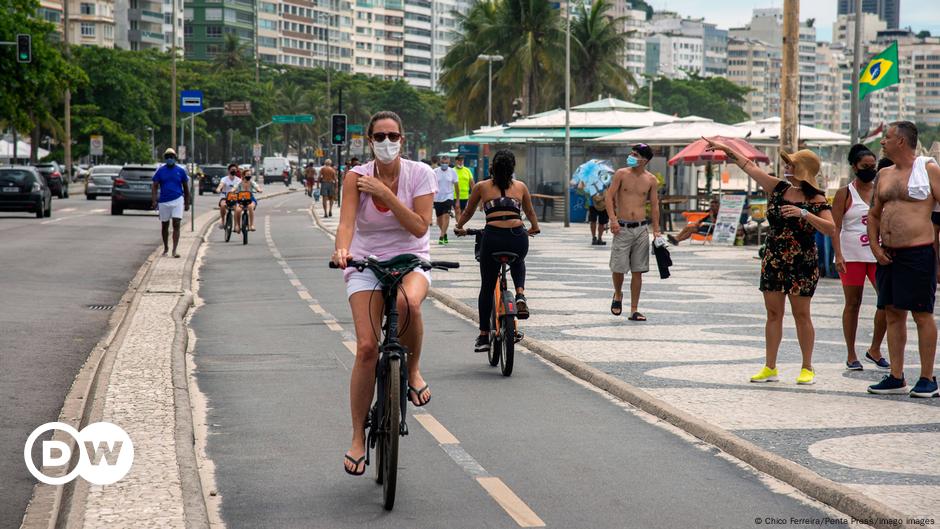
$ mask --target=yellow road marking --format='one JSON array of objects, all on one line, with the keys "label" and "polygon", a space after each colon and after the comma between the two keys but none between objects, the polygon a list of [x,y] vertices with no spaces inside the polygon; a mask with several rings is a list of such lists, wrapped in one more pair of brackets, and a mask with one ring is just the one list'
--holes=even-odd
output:
[{"label": "yellow road marking", "polygon": [[318,304],[310,304],[309,307],[316,313],[320,315],[325,315],[326,311]]},{"label": "yellow road marking", "polygon": [[298,291],[300,298],[306,301],[312,301],[313,299],[311,295],[310,295],[308,291]]},{"label": "yellow road marking", "polygon": [[356,342],[348,341],[343,341],[344,346],[355,356],[356,356]]},{"label": "yellow road marking", "polygon": [[334,320],[325,321],[326,324],[329,329],[336,332],[342,332],[343,328]]},{"label": "yellow road marking", "polygon": [[300,280],[295,279],[291,279],[290,282],[294,287],[298,287],[303,286]]},{"label": "yellow road marking", "polygon": [[414,417],[437,441],[440,444],[460,444],[456,437],[452,434],[435,418],[432,415],[425,413],[415,414]]},{"label": "yellow road marking", "polygon": [[544,527],[545,523],[500,479],[496,477],[479,477],[475,479],[490,495],[516,522],[521,527]]}]

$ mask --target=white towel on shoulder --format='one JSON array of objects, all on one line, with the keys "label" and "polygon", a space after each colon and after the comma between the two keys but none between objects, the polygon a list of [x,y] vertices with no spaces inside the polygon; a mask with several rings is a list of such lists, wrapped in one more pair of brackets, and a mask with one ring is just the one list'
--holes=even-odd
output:
[{"label": "white towel on shoulder", "polygon": [[926,200],[931,194],[930,182],[926,168],[926,163],[937,163],[931,156],[920,156],[915,159],[908,184],[908,193],[910,197],[915,200]]}]

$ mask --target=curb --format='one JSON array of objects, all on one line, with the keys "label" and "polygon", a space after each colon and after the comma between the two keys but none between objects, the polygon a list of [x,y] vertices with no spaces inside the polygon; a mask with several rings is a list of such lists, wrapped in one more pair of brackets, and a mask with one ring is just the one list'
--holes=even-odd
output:
[{"label": "curb", "polygon": [[[910,517],[862,493],[823,477],[805,467],[749,442],[726,430],[711,424],[643,391],[631,384],[606,373],[533,338],[525,337],[520,343],[529,350],[576,377],[651,415],[655,416],[760,471],[792,486],[812,498],[828,505],[858,521],[879,529],[916,528],[905,521]],[[470,320],[479,323],[477,310],[431,286],[429,296]],[[322,223],[314,207],[312,215],[318,227],[335,238],[335,234]]]},{"label": "curb", "polygon": [[[184,320],[193,302],[191,287],[193,266],[206,232],[216,221],[215,212],[209,210],[208,220],[201,226],[188,255],[183,270],[182,294],[172,313],[175,326],[174,338],[171,346],[176,426],[175,431],[178,461],[187,529],[208,529],[209,522],[196,460],[192,413],[190,408],[185,359],[188,334]],[[117,305],[105,335],[99,340],[76,375],[67,394],[57,420],[80,430],[89,423],[97,408],[103,405],[98,394],[102,380],[107,380],[117,351],[125,336],[127,328],[142,295],[147,292],[146,285],[153,267],[162,251],[159,245],[140,267]],[[88,484],[75,480],[62,487],[36,483],[19,529],[46,529],[66,526],[70,527],[83,520],[83,507],[72,499],[82,496]],[[57,431],[52,438],[69,446],[73,453],[77,453],[74,439],[69,435]],[[262,200],[289,194],[297,190],[285,190],[258,198]],[[50,476],[65,475],[66,468],[59,468],[54,472],[43,469],[43,473]]]}]

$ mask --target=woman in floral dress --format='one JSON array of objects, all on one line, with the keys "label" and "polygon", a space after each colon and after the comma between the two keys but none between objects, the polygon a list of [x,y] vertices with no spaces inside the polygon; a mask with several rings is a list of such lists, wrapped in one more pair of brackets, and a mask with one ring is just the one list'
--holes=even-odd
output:
[{"label": "woman in floral dress", "polygon": [[812,359],[815,337],[811,316],[810,305],[819,276],[815,238],[816,230],[833,237],[836,233],[830,207],[816,180],[820,165],[819,158],[811,150],[801,150],[792,154],[781,152],[784,165],[784,180],[771,176],[732,147],[719,141],[708,140],[710,150],[721,150],[769,194],[767,216],[769,227],[761,268],[760,289],[763,293],[767,316],[765,329],[766,347],[765,365],[760,372],[750,378],[751,382],[770,382],[779,380],[776,362],[783,331],[783,318],[787,297],[790,302],[802,355],[802,367],[796,384],[813,384],[815,380]]}]

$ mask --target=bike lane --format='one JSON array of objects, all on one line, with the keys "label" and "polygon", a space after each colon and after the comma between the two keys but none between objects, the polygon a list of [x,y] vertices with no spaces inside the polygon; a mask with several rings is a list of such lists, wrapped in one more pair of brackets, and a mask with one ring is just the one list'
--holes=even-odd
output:
[{"label": "bike lane", "polygon": [[349,443],[348,384],[353,329],[340,273],[325,266],[333,247],[332,239],[312,225],[303,197],[287,197],[262,206],[248,246],[221,242],[221,230],[212,232],[200,273],[200,305],[191,322],[196,336],[194,377],[206,400],[207,453],[213,467],[220,516],[226,527],[474,527],[546,526],[551,527],[752,527],[758,517],[839,518],[835,512],[721,454],[717,450],[568,377],[535,356],[519,349],[513,376],[507,379],[470,348],[476,326],[435,302],[424,303],[425,345],[421,368],[433,391],[433,401],[423,410],[410,409],[408,423],[411,434],[402,440],[397,505],[390,515],[381,508],[381,488],[374,483],[372,466],[365,477],[353,478],[342,472],[342,455]]}]

